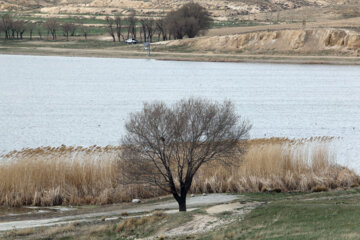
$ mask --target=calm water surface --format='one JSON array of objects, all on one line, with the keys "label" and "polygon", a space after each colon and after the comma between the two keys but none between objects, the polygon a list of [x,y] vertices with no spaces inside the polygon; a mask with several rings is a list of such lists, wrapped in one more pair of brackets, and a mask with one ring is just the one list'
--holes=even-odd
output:
[{"label": "calm water surface", "polygon": [[119,144],[119,140],[124,132],[123,125],[129,113],[141,109],[143,102],[157,100],[162,100],[170,104],[184,97],[199,96],[221,101],[225,99],[233,99],[238,112],[253,123],[251,138],[272,137],[283,137],[298,138],[316,136],[336,136],[342,138],[341,145],[338,150],[341,162],[351,167],[360,169],[360,66],[299,65],[230,63],[180,62],[149,60],[53,57],[15,56],[0,55],[0,153],[27,147],[70,145],[98,145]]}]

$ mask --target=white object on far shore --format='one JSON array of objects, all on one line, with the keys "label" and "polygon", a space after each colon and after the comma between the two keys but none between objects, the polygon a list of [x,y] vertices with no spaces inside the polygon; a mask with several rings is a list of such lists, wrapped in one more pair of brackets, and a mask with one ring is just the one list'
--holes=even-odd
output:
[{"label": "white object on far shore", "polygon": [[133,198],[132,203],[141,203],[141,200],[139,199],[134,199]]}]

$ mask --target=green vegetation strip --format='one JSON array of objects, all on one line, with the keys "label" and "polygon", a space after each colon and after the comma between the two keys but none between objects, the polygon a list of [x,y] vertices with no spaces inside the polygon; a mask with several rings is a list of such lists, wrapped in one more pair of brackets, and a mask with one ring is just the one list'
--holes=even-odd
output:
[{"label": "green vegetation strip", "polygon": [[282,239],[286,240],[293,239],[360,239],[359,219],[360,213],[360,188],[349,190],[323,193],[301,194],[291,194],[285,193],[275,194],[268,194],[260,193],[247,195],[250,200],[267,201],[268,203],[252,211],[241,221],[237,221],[228,226],[224,230],[209,233],[196,237],[196,239]]}]

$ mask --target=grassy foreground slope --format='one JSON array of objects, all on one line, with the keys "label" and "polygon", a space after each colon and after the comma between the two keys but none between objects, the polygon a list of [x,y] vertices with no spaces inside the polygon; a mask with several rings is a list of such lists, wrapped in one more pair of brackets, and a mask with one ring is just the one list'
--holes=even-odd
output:
[{"label": "grassy foreground slope", "polygon": [[355,188],[347,190],[322,193],[300,194],[276,194],[272,195],[262,194],[246,194],[250,199],[267,202],[267,204],[255,209],[251,212],[241,221],[237,221],[228,226],[224,230],[209,233],[196,237],[196,239],[360,239],[360,229],[358,228],[360,221],[359,217],[360,211],[360,188]]}]

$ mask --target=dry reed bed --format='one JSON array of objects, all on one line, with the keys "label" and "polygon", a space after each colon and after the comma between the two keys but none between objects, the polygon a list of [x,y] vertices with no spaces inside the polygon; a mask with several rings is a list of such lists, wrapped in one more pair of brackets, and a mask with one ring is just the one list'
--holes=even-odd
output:
[{"label": "dry reed bed", "polygon": [[52,205],[70,204],[74,205],[85,204],[99,204],[112,203],[122,201],[128,201],[135,197],[151,197],[159,194],[155,191],[151,192],[140,185],[130,185],[124,186],[118,183],[120,174],[117,165],[117,161],[120,149],[119,147],[103,147],[93,146],[88,148],[76,147],[78,148],[62,146],[58,148],[47,147],[32,149],[25,149],[21,151],[14,151],[3,157],[0,167],[0,205],[16,206],[27,205],[45,206]]},{"label": "dry reed bed", "polygon": [[[145,198],[158,196],[164,193],[158,189],[143,185],[122,185],[119,180],[122,176],[118,166],[120,147],[109,146],[105,147],[94,146],[86,148],[61,146],[57,148],[47,147],[14,151],[0,158],[0,205],[15,206],[28,205],[45,206],[52,205],[105,204],[126,201],[136,198]],[[271,139],[255,139],[247,142],[247,152],[239,163],[231,167],[218,163],[204,165],[199,171],[193,182],[192,192],[235,192],[276,190],[287,191],[303,191],[331,189],[341,187],[348,187],[359,184],[359,177],[353,172],[336,164],[335,154],[330,151],[328,147],[333,138],[316,138],[297,140],[291,140],[284,138],[273,138]]]},{"label": "dry reed bed", "polygon": [[334,139],[329,137],[319,137],[315,138],[296,140],[291,140],[284,138],[260,139],[253,140],[248,142],[247,151],[238,167],[234,167],[217,164],[207,165],[200,169],[194,181],[193,188],[193,192],[240,192],[277,191],[321,191],[338,188],[355,186],[359,185],[360,178],[357,174],[347,168],[336,163],[336,152],[329,147]]}]

